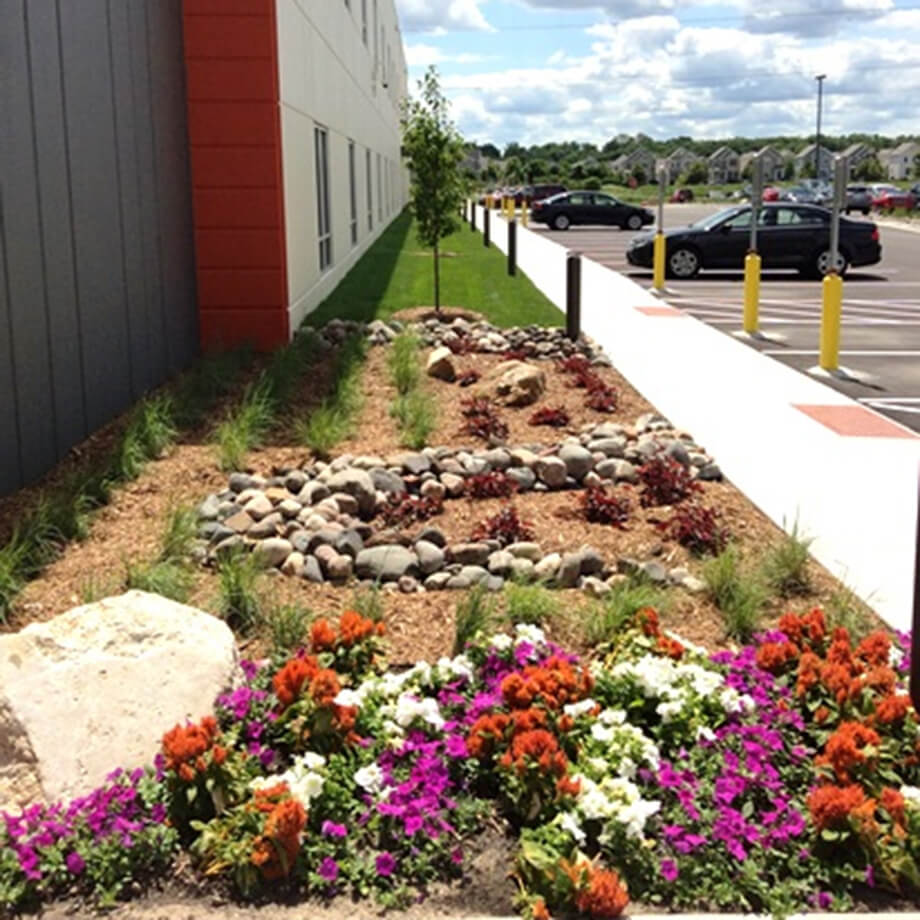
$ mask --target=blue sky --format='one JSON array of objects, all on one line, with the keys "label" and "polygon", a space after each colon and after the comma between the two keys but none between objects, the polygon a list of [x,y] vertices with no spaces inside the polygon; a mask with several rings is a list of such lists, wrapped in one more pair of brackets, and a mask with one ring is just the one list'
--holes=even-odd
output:
[{"label": "blue sky", "polygon": [[814,132],[817,73],[826,73],[824,125],[830,133],[920,134],[920,0],[397,0],[412,84],[430,63],[437,64],[459,128],[467,139],[498,144],[574,140],[602,143],[620,133],[643,132],[659,139],[679,135],[712,138],[736,135],[805,134]]}]

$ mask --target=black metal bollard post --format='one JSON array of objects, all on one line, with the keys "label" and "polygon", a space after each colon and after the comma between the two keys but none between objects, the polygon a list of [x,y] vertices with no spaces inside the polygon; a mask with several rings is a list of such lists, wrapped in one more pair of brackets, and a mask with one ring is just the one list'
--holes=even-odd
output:
[{"label": "black metal bollard post", "polygon": [[470,228],[472,232],[476,232],[476,211],[477,205],[475,200],[471,202],[470,219]]},{"label": "black metal bollard post", "polygon": [[508,241],[507,264],[508,273],[511,277],[516,275],[517,257],[517,221],[513,219],[508,223]]},{"label": "black metal bollard post", "polygon": [[911,658],[909,691],[915,710],[920,711],[920,487],[918,487],[918,497],[917,501],[918,509],[917,519],[918,518],[916,539],[914,585],[914,598],[910,650]]},{"label": "black metal bollard post", "polygon": [[483,235],[484,245],[487,249],[490,245],[490,229],[491,213],[489,208],[487,207],[484,212],[484,220]]},{"label": "black metal bollard post", "polygon": [[577,339],[581,331],[581,257],[579,252],[568,252],[566,266],[566,334],[573,341]]}]

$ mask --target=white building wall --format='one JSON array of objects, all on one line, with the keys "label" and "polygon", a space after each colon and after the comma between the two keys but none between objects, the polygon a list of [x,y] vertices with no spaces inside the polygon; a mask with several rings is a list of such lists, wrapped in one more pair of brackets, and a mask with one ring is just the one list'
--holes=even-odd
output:
[{"label": "white building wall", "polygon": [[[292,331],[323,301],[381,232],[399,214],[408,201],[408,174],[401,163],[400,104],[407,94],[407,70],[394,0],[277,0],[283,166],[290,326]],[[332,243],[332,263],[325,271],[320,271],[314,127],[327,129]],[[348,142],[354,140],[358,231],[357,245],[351,244]],[[372,155],[373,229],[368,230],[365,153],[369,149]],[[381,157],[384,197],[383,220],[378,218],[377,155]],[[362,12],[367,9],[367,45],[362,38]]]}]

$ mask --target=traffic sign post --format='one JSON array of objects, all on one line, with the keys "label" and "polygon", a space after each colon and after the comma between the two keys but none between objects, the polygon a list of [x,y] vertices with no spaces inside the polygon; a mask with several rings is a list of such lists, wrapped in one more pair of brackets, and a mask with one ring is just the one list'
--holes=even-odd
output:
[{"label": "traffic sign post", "polygon": [[743,324],[744,334],[755,335],[759,330],[759,304],[761,273],[761,259],[757,247],[758,224],[763,192],[763,163],[761,154],[756,154],[752,160],[751,224],[749,250],[745,259]]},{"label": "traffic sign post", "polygon": [[657,230],[654,241],[653,258],[653,287],[660,292],[664,290],[665,280],[666,245],[664,235],[664,203],[668,180],[667,165],[660,162],[657,169],[658,189],[658,221]]},{"label": "traffic sign post", "polygon": [[822,315],[819,348],[819,368],[827,373],[839,371],[840,330],[842,315],[843,281],[837,267],[839,255],[839,232],[840,212],[845,206],[848,171],[847,157],[837,155],[834,159],[834,184],[827,269],[822,284]]}]

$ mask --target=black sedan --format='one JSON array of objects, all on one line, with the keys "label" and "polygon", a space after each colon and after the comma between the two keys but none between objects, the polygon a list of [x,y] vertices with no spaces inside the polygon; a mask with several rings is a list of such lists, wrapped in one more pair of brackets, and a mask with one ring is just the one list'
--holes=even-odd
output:
[{"label": "black sedan", "polygon": [[638,230],[654,221],[654,215],[647,209],[624,203],[609,195],[600,192],[586,191],[571,191],[534,203],[531,212],[531,219],[543,223],[557,230],[566,230],[575,225],[614,225],[625,229]]},{"label": "black sedan", "polygon": [[[757,245],[764,269],[796,269],[805,276],[824,276],[831,269],[830,240],[831,212],[821,207],[791,203],[764,204],[759,211]],[[723,210],[686,227],[666,229],[666,271],[669,277],[690,279],[702,269],[742,269],[749,246],[752,212],[749,205]],[[842,275],[849,267],[872,265],[881,261],[880,233],[873,222],[841,218],[836,270]],[[653,266],[654,233],[647,233],[633,239],[626,254],[631,265],[649,268]]]}]

